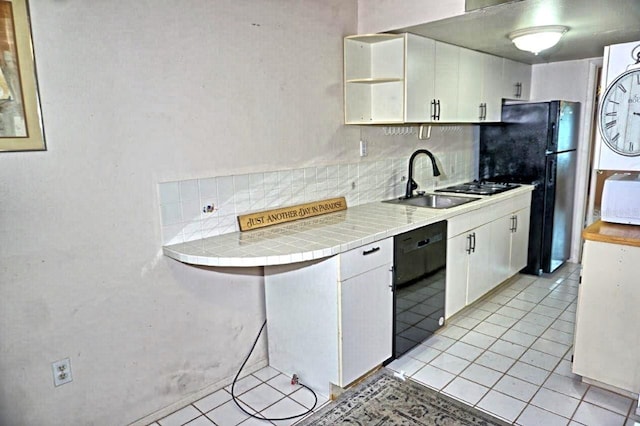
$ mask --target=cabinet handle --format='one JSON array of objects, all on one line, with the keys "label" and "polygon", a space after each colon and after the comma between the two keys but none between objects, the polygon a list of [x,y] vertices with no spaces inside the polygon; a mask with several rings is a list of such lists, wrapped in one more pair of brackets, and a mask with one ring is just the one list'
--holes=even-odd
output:
[{"label": "cabinet handle", "polygon": [[476,235],[474,231],[472,234],[472,241],[473,243],[472,248],[472,252],[475,253],[476,245]]},{"label": "cabinet handle", "polygon": [[467,237],[467,246],[466,251],[469,255],[470,254],[472,249],[471,242],[471,234],[468,234]]},{"label": "cabinet handle", "polygon": [[480,103],[479,108],[480,113],[479,114],[479,120],[483,120],[483,105],[484,104]]},{"label": "cabinet handle", "polygon": [[516,98],[520,98],[522,95],[522,83],[520,82],[516,82],[515,85],[515,96]]},{"label": "cabinet handle", "polygon": [[433,99],[430,104],[431,118],[433,120],[437,119],[436,118],[436,106],[435,108],[436,103],[435,99]]},{"label": "cabinet handle", "polygon": [[510,219],[510,231],[513,233],[515,231],[514,216],[511,216]]},{"label": "cabinet handle", "polygon": [[486,103],[483,103],[483,120],[486,120],[487,118],[487,107]]},{"label": "cabinet handle", "polygon": [[441,111],[440,106],[440,102],[439,98],[436,102],[437,113],[436,118],[439,122],[440,118],[440,113]]},{"label": "cabinet handle", "polygon": [[395,268],[396,267],[392,266],[389,268],[389,272],[391,272],[391,282],[389,285],[390,290],[391,288],[391,292],[395,292]]},{"label": "cabinet handle", "polygon": [[518,228],[518,219],[517,215],[514,215],[514,232],[516,232]]},{"label": "cabinet handle", "polygon": [[380,247],[375,247],[371,249],[363,251],[363,253],[362,253],[364,256],[369,255],[376,252],[380,250]]}]

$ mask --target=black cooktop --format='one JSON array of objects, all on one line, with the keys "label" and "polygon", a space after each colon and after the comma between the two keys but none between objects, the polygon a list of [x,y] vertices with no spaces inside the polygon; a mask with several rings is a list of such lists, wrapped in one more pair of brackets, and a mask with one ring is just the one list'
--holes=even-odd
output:
[{"label": "black cooktop", "polygon": [[448,192],[481,195],[491,195],[514,189],[520,186],[520,185],[508,182],[481,180],[474,180],[474,181],[451,186],[445,188],[437,189],[436,192]]}]

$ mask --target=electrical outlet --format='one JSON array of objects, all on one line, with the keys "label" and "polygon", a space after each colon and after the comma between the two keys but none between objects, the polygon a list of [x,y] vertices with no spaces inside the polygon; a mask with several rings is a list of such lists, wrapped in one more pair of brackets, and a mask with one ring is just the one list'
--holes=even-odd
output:
[{"label": "electrical outlet", "polygon": [[52,363],[52,368],[54,379],[54,384],[56,387],[70,382],[72,381],[71,367],[69,357]]},{"label": "electrical outlet", "polygon": [[360,143],[360,156],[362,157],[366,157],[368,154],[368,145],[367,141],[361,140]]}]

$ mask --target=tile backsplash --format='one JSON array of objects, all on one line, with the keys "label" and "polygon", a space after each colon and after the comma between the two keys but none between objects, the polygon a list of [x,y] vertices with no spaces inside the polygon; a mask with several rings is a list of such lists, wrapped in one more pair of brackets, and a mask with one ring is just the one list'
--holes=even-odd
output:
[{"label": "tile backsplash", "polygon": [[[168,245],[239,231],[237,215],[288,206],[330,198],[344,196],[349,207],[389,199],[403,195],[406,187],[406,177],[408,173],[408,157],[403,157],[354,163],[228,176],[210,177],[162,183],[158,184],[162,224],[163,244]],[[472,153],[469,149],[436,154],[442,175],[434,178],[429,158],[423,154],[417,157],[414,167],[415,179],[420,189],[428,191],[441,187],[473,179]]]}]

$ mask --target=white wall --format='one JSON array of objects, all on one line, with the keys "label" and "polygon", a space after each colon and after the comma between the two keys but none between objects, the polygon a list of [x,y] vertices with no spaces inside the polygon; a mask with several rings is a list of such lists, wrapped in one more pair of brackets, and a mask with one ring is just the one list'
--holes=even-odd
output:
[{"label": "white wall", "polygon": [[[264,318],[262,269],[207,269],[184,265],[163,256],[157,186],[158,182],[357,162],[360,128],[343,126],[342,57],[343,37],[357,32],[357,0],[267,0],[249,2],[229,0],[95,1],[31,1],[32,23],[48,152],[0,153],[0,401],[0,425],[104,425],[127,424],[155,412],[164,412],[230,382]],[[413,146],[384,136],[379,143],[372,139],[367,160],[407,154]],[[56,389],[53,385],[51,362],[70,356],[74,381]],[[434,150],[464,141],[459,159],[465,158],[466,136],[439,134]],[[266,363],[264,339],[248,366],[255,369]],[[446,155],[458,155],[449,147]]]},{"label": "white wall", "polygon": [[[0,425],[124,425],[233,376],[265,317],[261,269],[211,271],[187,266],[162,256],[157,186],[160,181],[293,167],[357,158],[359,130],[342,125],[342,37],[356,32],[356,1],[268,0],[253,2],[192,0],[186,1],[30,1],[48,152],[0,153]],[[50,363],[70,356],[74,382],[54,389]],[[264,341],[251,364],[266,363]]]},{"label": "white wall", "polygon": [[591,148],[591,136],[593,121],[596,67],[601,66],[602,58],[589,59],[533,65],[532,74],[531,101],[563,100],[581,102],[581,117],[579,135],[578,156],[574,205],[574,213],[572,234],[571,261],[576,262],[580,261],[581,245],[581,232],[584,227],[585,208],[588,195],[588,181],[590,176],[589,159]]},{"label": "white wall", "polygon": [[358,0],[358,34],[362,34],[382,32],[444,19],[463,14],[465,13],[465,0],[435,0],[430,1],[420,0]]}]

